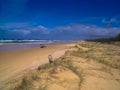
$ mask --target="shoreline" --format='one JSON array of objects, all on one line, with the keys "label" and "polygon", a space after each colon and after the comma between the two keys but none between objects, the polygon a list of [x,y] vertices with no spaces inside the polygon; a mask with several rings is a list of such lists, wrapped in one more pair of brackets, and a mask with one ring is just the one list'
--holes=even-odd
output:
[{"label": "shoreline", "polygon": [[0,44],[0,53],[3,53],[6,52],[4,53],[8,52],[20,50],[28,49],[33,48],[40,47],[40,44],[42,44],[46,46],[53,45],[66,44],[74,43],[77,41],[56,41],[51,43],[47,42],[43,43],[44,42],[32,42],[18,43],[8,43]]}]

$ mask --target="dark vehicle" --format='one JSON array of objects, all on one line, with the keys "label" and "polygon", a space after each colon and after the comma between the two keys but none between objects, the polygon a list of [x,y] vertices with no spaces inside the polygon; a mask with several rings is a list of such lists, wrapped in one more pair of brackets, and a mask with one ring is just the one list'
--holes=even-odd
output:
[{"label": "dark vehicle", "polygon": [[44,44],[40,44],[40,48],[45,48],[46,46]]}]

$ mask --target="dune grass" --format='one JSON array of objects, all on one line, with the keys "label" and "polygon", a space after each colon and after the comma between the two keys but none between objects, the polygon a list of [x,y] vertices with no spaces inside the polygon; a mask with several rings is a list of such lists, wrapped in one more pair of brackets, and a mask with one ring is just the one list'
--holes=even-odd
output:
[{"label": "dune grass", "polygon": [[51,65],[53,68],[51,71],[53,73],[54,73],[54,69],[55,69],[60,66],[62,66],[64,69],[64,67],[69,69],[74,73],[80,78],[79,86],[80,88],[84,80],[84,76],[82,70],[80,70],[76,67],[73,65],[72,60],[71,60],[67,58],[59,58],[59,59],[55,61],[52,65],[48,64],[47,64],[43,66],[38,67],[38,71],[39,70],[50,68]]},{"label": "dune grass", "polygon": [[[12,89],[9,90],[47,90],[47,85],[51,84],[51,83],[58,83],[58,81],[57,82],[53,81],[55,80],[60,80],[55,77],[53,78],[53,75],[56,74],[57,69],[62,69],[66,69],[66,68],[71,71],[76,75],[79,77],[79,90],[80,90],[81,87],[85,80],[84,79],[84,73],[81,68],[75,66],[74,61],[69,57],[66,56],[75,56],[87,59],[88,61],[91,60],[97,61],[99,63],[103,64],[108,67],[115,69],[120,69],[120,47],[115,45],[104,44],[99,42],[85,42],[83,43],[79,43],[80,47],[84,47],[85,48],[80,48],[77,46],[74,47],[78,49],[79,50],[70,52],[68,51],[65,53],[66,54],[56,60],[52,63],[51,64],[49,63],[42,65],[37,68],[36,72],[33,73],[29,75],[22,78],[20,83],[13,85]],[[62,72],[59,70],[60,74]],[[119,81],[119,79],[116,80]],[[83,49],[86,48],[88,49]],[[53,80],[52,82],[52,78]],[[63,82],[65,82],[64,80]]]},{"label": "dune grass", "polygon": [[93,59],[91,60],[96,60],[98,62],[106,65],[116,69],[120,69],[120,50],[119,52],[120,48],[120,47],[113,45],[105,44],[97,42],[87,42],[85,43],[80,43],[79,45],[83,47],[89,48],[89,50],[83,50],[79,48],[78,49],[77,51],[72,52],[72,55],[78,56],[89,60]]},{"label": "dune grass", "polygon": [[9,89],[12,90],[33,90],[33,87],[32,80],[25,76],[24,78],[23,76],[23,78],[20,84],[19,84],[15,86],[14,87],[14,88]]},{"label": "dune grass", "polygon": [[[22,83],[16,84],[18,85],[13,85],[11,90],[46,90],[46,84],[51,76],[52,74],[56,73],[56,69],[59,67],[64,68],[66,68],[70,70],[74,73],[80,78],[79,87],[81,86],[84,80],[83,77],[82,73],[78,68],[73,65],[72,60],[69,59],[64,57],[65,58],[61,57],[63,58],[60,58],[54,61],[54,63],[50,64],[48,63],[38,67],[37,71],[35,72],[37,73],[32,73],[31,75],[24,77],[23,78],[21,82]],[[40,84],[39,83],[39,88],[37,88],[34,86],[34,82],[39,82]],[[45,73],[46,73],[49,75],[45,78],[44,76],[41,75]],[[44,82],[42,81],[47,82],[43,84],[42,82]]]}]

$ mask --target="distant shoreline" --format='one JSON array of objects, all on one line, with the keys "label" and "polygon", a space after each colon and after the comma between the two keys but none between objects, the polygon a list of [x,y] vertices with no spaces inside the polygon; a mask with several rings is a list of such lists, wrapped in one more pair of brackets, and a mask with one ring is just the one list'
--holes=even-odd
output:
[{"label": "distant shoreline", "polygon": [[62,44],[75,42],[76,41],[68,40],[70,41],[64,40],[17,40],[19,41],[13,40],[0,40],[0,53],[2,53],[10,51],[19,50],[31,48],[38,47],[40,47],[40,44],[49,45]]}]

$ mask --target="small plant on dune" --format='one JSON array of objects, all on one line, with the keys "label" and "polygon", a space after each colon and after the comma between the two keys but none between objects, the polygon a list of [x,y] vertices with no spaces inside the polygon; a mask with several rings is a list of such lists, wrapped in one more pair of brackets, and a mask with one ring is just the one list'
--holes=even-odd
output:
[{"label": "small plant on dune", "polygon": [[43,69],[51,68],[52,65],[53,67],[53,64],[50,64],[46,63],[48,64],[44,64],[40,66],[39,66],[37,70],[40,71],[45,70]]},{"label": "small plant on dune", "polygon": [[17,86],[10,90],[33,90],[33,85],[31,81],[32,80],[30,80],[26,77],[25,76],[22,80],[22,82]]},{"label": "small plant on dune", "polygon": [[38,73],[33,73],[31,77],[33,81],[34,80],[38,80],[39,78],[37,74]]}]

